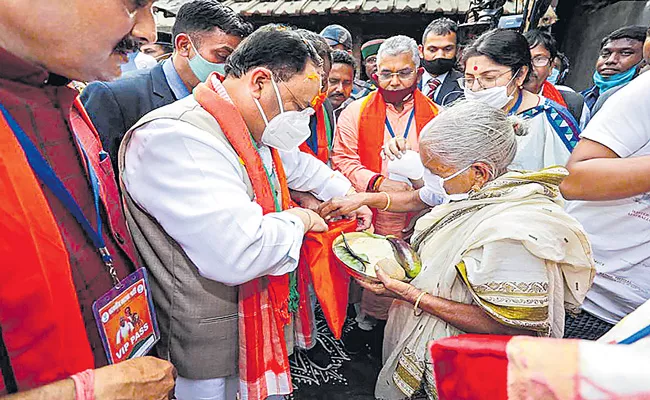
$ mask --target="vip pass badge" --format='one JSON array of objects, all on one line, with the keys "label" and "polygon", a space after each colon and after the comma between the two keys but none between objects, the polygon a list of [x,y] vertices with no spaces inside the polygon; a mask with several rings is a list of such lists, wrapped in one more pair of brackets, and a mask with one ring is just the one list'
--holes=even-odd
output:
[{"label": "vip pass badge", "polygon": [[93,304],[93,313],[100,332],[109,362],[113,363],[146,354],[160,338],[145,270],[141,268],[120,281],[111,256],[103,236],[100,192],[100,181],[86,150],[79,138],[75,137],[78,148],[82,153],[94,200],[95,224],[88,219],[75,199],[26,133],[4,106],[0,103],[0,112],[7,122],[26,155],[28,163],[39,180],[48,187],[61,203],[72,215],[91,240],[99,255],[113,283],[114,287]]},{"label": "vip pass badge", "polygon": [[141,268],[119,282],[120,283],[93,303],[93,312],[108,360],[111,364],[146,355],[160,338],[160,334],[154,310],[147,274],[145,268]]}]

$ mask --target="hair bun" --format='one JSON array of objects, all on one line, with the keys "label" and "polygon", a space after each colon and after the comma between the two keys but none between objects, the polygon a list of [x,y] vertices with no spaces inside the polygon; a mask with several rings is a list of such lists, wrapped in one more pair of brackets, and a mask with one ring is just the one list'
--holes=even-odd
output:
[{"label": "hair bun", "polygon": [[515,115],[507,116],[507,119],[512,126],[515,136],[526,136],[528,133],[528,122],[520,117]]}]

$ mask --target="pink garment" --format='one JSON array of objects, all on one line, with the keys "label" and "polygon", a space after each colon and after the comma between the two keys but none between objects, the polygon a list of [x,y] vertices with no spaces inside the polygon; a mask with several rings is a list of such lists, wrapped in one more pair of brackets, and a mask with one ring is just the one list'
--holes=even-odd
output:
[{"label": "pink garment", "polygon": [[[346,107],[338,118],[336,128],[331,160],[333,168],[342,172],[351,182],[358,192],[365,192],[371,178],[379,172],[387,177],[387,160],[382,161],[382,171],[371,171],[361,164],[358,152],[359,132],[359,124],[362,105],[365,99],[359,99]],[[375,221],[375,232],[382,235],[390,234],[400,237],[407,223],[407,213],[400,213],[386,212],[379,210]],[[375,295],[365,290],[362,295],[362,311],[366,314],[378,319],[386,320],[388,316],[388,310],[394,299]],[[410,116],[414,108],[413,98],[405,103],[402,111],[398,112],[393,105],[387,104],[386,115],[396,137],[403,137]],[[415,119],[413,117],[406,140],[414,151],[418,151],[418,138]],[[384,128],[384,144],[392,138],[387,128]]]}]

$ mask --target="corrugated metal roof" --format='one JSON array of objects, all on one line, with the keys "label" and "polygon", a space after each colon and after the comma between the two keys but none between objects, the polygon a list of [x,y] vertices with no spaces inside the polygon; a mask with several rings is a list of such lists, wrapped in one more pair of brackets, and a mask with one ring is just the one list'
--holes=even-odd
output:
[{"label": "corrugated metal roof", "polygon": [[[247,16],[280,16],[319,15],[343,13],[392,13],[411,12],[457,14],[465,14],[469,7],[470,0],[269,0],[224,0],[223,3],[242,15]],[[190,0],[160,0],[154,4],[159,9],[173,13],[177,12],[181,5]],[[505,7],[505,14],[515,13],[515,0],[508,0]],[[519,1],[518,11],[521,11],[523,1]]]}]

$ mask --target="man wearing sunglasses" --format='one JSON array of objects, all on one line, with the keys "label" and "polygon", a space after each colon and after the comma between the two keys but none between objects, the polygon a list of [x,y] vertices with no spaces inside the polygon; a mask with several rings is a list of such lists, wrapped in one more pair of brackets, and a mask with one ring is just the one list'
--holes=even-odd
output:
[{"label": "man wearing sunglasses", "polygon": [[[417,88],[422,72],[417,44],[413,39],[405,36],[395,36],[382,43],[377,53],[377,71],[372,78],[378,83],[378,90],[371,93],[366,97],[353,102],[342,112],[337,122],[332,159],[332,165],[350,179],[357,191],[368,192],[386,192],[388,197],[391,192],[408,191],[414,189],[408,177],[388,174],[388,161],[381,158],[380,153],[382,146],[393,138],[403,138],[412,148],[417,150],[419,133],[424,126],[438,114],[438,107]],[[399,236],[408,223],[408,214],[393,213],[382,210],[374,210],[375,231],[380,234],[390,234]],[[378,320],[386,320],[390,302],[365,291],[362,298],[362,313]],[[372,330],[373,322],[360,325],[361,329]],[[358,320],[365,320],[362,315]]]},{"label": "man wearing sunglasses", "polygon": [[547,80],[553,71],[554,61],[558,54],[556,41],[549,33],[538,30],[532,30],[525,33],[524,36],[528,42],[531,54],[531,62],[532,66],[530,74],[524,85],[525,89],[533,93],[540,94],[546,98],[566,108],[579,123],[582,130],[585,127],[590,117],[589,109],[586,105],[583,98],[580,94],[567,90],[561,90],[555,87],[556,86]]},{"label": "man wearing sunglasses", "polygon": [[[181,399],[235,399],[238,391],[242,398],[264,399],[292,393],[287,354],[294,342],[292,321],[295,321],[295,344],[301,345],[310,324],[307,306],[302,305],[310,296],[304,285],[306,276],[296,272],[304,235],[308,232],[324,232],[329,227],[318,214],[306,208],[290,208],[289,189],[311,193],[321,200],[347,195],[351,188],[350,181],[315,158],[298,150],[298,146],[310,135],[309,118],[315,112],[310,106],[320,90],[322,61],[312,46],[301,35],[286,27],[267,25],[250,34],[230,56],[223,76],[213,73],[186,98],[147,114],[127,133],[120,149],[119,160],[128,220],[138,248],[150,271],[154,300],[158,306],[162,347],[158,350],[172,360],[178,370],[177,397]],[[361,229],[369,227],[371,213],[367,210]]]}]

